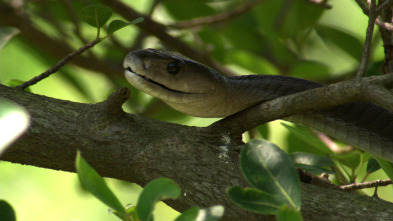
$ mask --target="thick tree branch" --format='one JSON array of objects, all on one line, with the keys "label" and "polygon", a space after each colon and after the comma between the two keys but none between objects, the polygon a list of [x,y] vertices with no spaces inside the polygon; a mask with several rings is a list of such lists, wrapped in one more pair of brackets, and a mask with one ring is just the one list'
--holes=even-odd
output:
[{"label": "thick tree branch", "polygon": [[[129,95],[126,89],[120,90],[106,101],[95,105],[69,102],[32,94],[27,92],[0,85],[0,98],[5,99],[18,103],[26,108],[32,117],[30,130],[8,149],[1,159],[13,162],[66,171],[75,171],[74,164],[76,149],[80,149],[83,155],[88,161],[101,175],[129,181],[143,185],[157,177],[168,177],[174,179],[179,184],[186,195],[179,200],[166,202],[180,212],[194,205],[206,206],[221,204],[225,206],[225,220],[270,220],[272,218],[249,213],[233,205],[226,196],[225,191],[229,186],[237,184],[245,186],[245,182],[241,176],[238,166],[239,140],[220,133],[207,133],[204,128],[189,127],[163,122],[125,113],[119,107]],[[350,220],[357,220],[360,216],[366,220],[384,219],[393,216],[393,204],[372,198],[303,183],[302,194],[302,213],[306,220],[335,220],[339,219]]]}]

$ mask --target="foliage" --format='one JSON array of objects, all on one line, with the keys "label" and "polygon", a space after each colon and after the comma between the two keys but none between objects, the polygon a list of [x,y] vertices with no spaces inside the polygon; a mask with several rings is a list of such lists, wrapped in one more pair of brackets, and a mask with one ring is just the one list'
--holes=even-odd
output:
[{"label": "foliage", "polygon": [[4,221],[16,221],[16,216],[15,212],[12,207],[8,202],[4,200],[0,200],[0,208],[1,220]]},{"label": "foliage", "polygon": [[[90,25],[96,28],[97,28],[97,37],[95,38],[99,39],[101,26],[102,28],[110,18],[112,15],[112,9],[108,7],[98,4],[94,4],[96,5],[90,5],[85,7],[81,9],[79,13],[82,19],[88,23]],[[134,20],[128,23],[121,20],[114,20],[108,25],[107,32],[108,36],[105,37],[105,38],[117,31],[127,26],[134,24],[136,24],[143,21],[142,17]]]},{"label": "foliage", "polygon": [[281,220],[302,220],[300,213],[301,200],[300,185],[300,181],[292,161],[286,153],[275,145],[269,142],[260,140],[252,140],[243,147],[240,156],[240,167],[243,175],[253,188],[242,188],[238,186],[231,187],[227,192],[230,198],[234,203],[243,208],[257,213],[268,214],[275,214]]},{"label": "foliage", "polygon": [[[174,28],[171,24],[190,19],[224,13],[238,7],[244,1],[206,1],[192,0],[185,4],[180,0],[167,0],[156,4],[151,1],[130,1],[126,3],[144,15],[151,15],[152,19],[161,22],[165,28],[174,38],[202,51],[204,55],[222,64],[240,74],[279,74],[304,78],[324,83],[328,83],[353,77],[359,63],[367,20],[353,1],[331,0],[333,7],[330,11],[304,0],[265,0],[248,12],[221,22],[194,27]],[[130,49],[165,46],[171,49],[178,49],[176,42],[172,45],[159,36],[151,37],[154,33],[143,31],[132,26],[126,29],[121,28],[141,22],[141,18],[127,22],[120,20],[121,11],[97,4],[103,1],[91,1],[95,4],[84,8],[84,1],[72,1],[66,8],[63,1],[28,1],[17,10],[23,10],[29,22],[23,22],[37,28],[38,32],[50,37],[54,41],[42,43],[30,35],[32,32],[13,27],[0,28],[0,70],[2,83],[14,86],[20,84],[20,79],[30,79],[54,64],[73,49],[78,49],[80,43],[92,38],[109,40],[85,54],[86,61],[68,65],[62,68],[60,76],[54,76],[39,85],[32,87],[32,92],[62,99],[83,102],[101,102],[112,89],[127,86],[121,71],[121,62]],[[344,153],[335,153],[316,137],[314,132],[301,127],[294,127],[287,124],[280,125],[274,124],[258,127],[260,133],[286,149],[294,162],[294,166],[317,174],[330,173],[334,183],[341,184],[362,181],[371,176],[387,176],[380,171],[381,166],[392,177],[391,167],[381,160],[376,160],[367,154],[354,150]],[[125,106],[128,111],[167,121],[192,125],[208,125],[210,121],[191,118],[175,111],[136,90],[132,89],[132,100]],[[256,184],[251,188],[234,187],[230,190],[237,196],[257,201],[269,199],[274,203],[274,207],[264,210],[276,214],[278,219],[296,214],[300,205],[281,197],[277,199],[258,189]],[[368,75],[378,74],[384,56],[379,35],[375,35],[370,62],[370,69]],[[199,214],[202,209],[192,208],[177,218],[186,220]],[[106,198],[113,194],[103,194],[104,201],[117,208],[116,214],[120,216],[124,212],[114,200],[110,201]],[[19,107],[8,109],[8,105],[0,104],[0,109],[14,112]],[[129,207],[127,213],[136,215],[136,207]],[[79,19],[81,18],[96,29],[87,28]],[[101,29],[106,29],[107,36],[100,37]],[[9,38],[16,34],[16,38],[5,45]],[[148,204],[151,209],[157,197]],[[250,203],[242,206],[249,208],[255,204]],[[385,194],[380,196],[391,196],[391,190]],[[7,136],[8,140],[15,139],[13,135]],[[55,53],[48,45],[56,47]],[[115,19],[107,24],[111,16]],[[56,195],[51,193],[48,187],[48,195]],[[118,36],[112,34],[119,30]],[[340,142],[332,141],[342,147]],[[11,22],[18,24],[17,20]]]},{"label": "foliage", "polygon": [[[75,164],[76,164],[77,174],[82,185],[99,200],[114,210],[114,214],[118,216],[121,219],[127,221],[137,221],[141,220],[146,221],[154,221],[153,213],[155,205],[159,200],[173,199],[177,199],[181,193],[179,186],[173,181],[167,178],[158,178],[147,184],[140,195],[136,206],[131,206],[127,208],[123,207],[117,197],[112,192],[107,185],[105,181],[86,161],[81,155],[79,151],[78,151]],[[207,209],[200,209],[197,207],[193,207],[177,217],[176,221],[181,221],[185,220],[190,221],[196,220],[201,221],[211,221],[218,220],[223,214],[223,206],[215,206]],[[208,211],[215,211],[213,212],[206,212]]]}]

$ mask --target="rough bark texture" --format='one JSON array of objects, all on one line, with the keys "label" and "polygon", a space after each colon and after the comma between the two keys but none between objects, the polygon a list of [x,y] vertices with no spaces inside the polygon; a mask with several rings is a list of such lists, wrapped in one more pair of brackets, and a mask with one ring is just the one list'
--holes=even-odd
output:
[{"label": "rough bark texture", "polygon": [[[1,160],[66,171],[75,171],[74,164],[76,149],[81,150],[82,154],[93,167],[103,176],[115,178],[137,183],[142,186],[157,177],[167,177],[175,180],[181,187],[184,194],[180,199],[166,202],[176,210],[182,211],[195,205],[205,207],[220,204],[225,206],[225,220],[272,220],[272,217],[256,215],[238,208],[231,203],[226,196],[225,191],[229,186],[237,184],[247,186],[240,173],[238,165],[238,156],[241,144],[240,140],[225,135],[208,133],[204,128],[190,127],[163,122],[125,113],[120,109],[120,105],[128,96],[128,90],[122,89],[105,102],[92,105],[59,100],[29,93],[0,85],[0,99],[6,99],[24,106],[31,115],[31,128],[1,156]],[[342,191],[307,184],[303,184],[302,193],[302,214],[306,220],[360,220],[388,220],[393,218],[393,204],[381,200]]]}]

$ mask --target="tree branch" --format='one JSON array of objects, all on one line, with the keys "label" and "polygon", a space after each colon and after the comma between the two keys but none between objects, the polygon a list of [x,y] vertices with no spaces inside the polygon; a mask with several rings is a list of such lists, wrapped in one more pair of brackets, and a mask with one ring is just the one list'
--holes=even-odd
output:
[{"label": "tree branch", "polygon": [[362,189],[367,188],[377,187],[382,186],[387,186],[393,183],[390,179],[386,179],[388,180],[379,180],[366,182],[358,183],[354,183],[346,185],[341,185],[340,188],[346,191],[353,191]]},{"label": "tree branch", "polygon": [[[238,208],[231,203],[226,196],[225,191],[231,185],[246,185],[238,166],[238,159],[240,140],[222,134],[208,133],[203,128],[191,127],[167,123],[117,111],[109,110],[120,110],[120,105],[128,96],[127,89],[122,89],[106,101],[94,105],[69,102],[38,95],[0,85],[0,98],[18,103],[26,108],[32,117],[30,130],[9,148],[0,159],[12,162],[66,171],[75,171],[74,164],[76,149],[80,150],[89,163],[103,176],[116,178],[143,185],[155,178],[164,176],[173,179],[179,184],[186,195],[177,200],[166,203],[179,211],[183,211],[195,205],[204,207],[222,203],[225,207],[225,216],[223,220],[272,220],[273,218],[250,213]],[[316,220],[322,217],[331,220],[343,219],[348,220],[357,220],[359,216],[365,219],[382,219],[387,216],[393,217],[393,204],[380,200],[323,187],[303,183],[302,194],[302,212],[305,220]],[[222,150],[224,145],[228,150]]]},{"label": "tree branch", "polygon": [[376,8],[376,0],[371,0],[370,7],[369,11],[368,9],[368,14],[369,18],[368,25],[366,32],[366,36],[360,63],[359,68],[357,73],[357,77],[364,77],[366,74],[368,66],[370,54],[371,43],[374,30],[375,22],[379,14],[376,12],[378,12]]}]

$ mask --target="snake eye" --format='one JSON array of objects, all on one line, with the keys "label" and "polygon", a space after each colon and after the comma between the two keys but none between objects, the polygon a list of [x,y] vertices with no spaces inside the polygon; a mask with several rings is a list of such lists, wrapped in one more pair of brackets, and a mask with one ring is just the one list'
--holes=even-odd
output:
[{"label": "snake eye", "polygon": [[179,73],[181,69],[181,67],[182,67],[180,62],[178,61],[173,61],[169,63],[168,63],[167,67],[167,71],[171,74],[175,75]]}]

